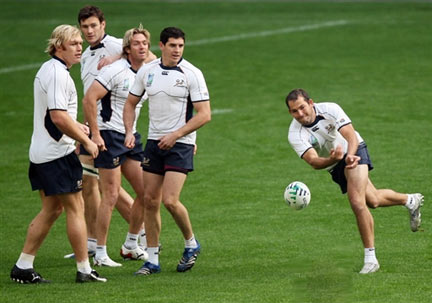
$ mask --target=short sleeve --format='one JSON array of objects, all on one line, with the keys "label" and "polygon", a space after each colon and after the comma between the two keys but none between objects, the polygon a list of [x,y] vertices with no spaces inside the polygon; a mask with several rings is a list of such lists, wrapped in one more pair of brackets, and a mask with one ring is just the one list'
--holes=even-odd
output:
[{"label": "short sleeve", "polygon": [[47,106],[48,110],[52,110],[56,109],[61,110],[68,110],[68,105],[69,95],[68,97],[69,74],[66,70],[55,65],[53,65],[53,72],[48,74],[51,76],[46,80],[47,94]]},{"label": "short sleeve", "polygon": [[209,94],[205,80],[203,75],[201,71],[197,69],[195,70],[194,70],[189,80],[189,90],[191,101],[193,102],[209,100]]}]

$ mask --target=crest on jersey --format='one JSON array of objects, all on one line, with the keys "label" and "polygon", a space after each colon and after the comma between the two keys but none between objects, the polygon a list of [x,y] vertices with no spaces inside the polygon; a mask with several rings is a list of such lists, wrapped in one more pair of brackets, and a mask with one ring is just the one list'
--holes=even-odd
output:
[{"label": "crest on jersey", "polygon": [[330,124],[325,127],[325,129],[329,132],[327,133],[332,133],[330,132],[334,131],[335,127],[333,124]]},{"label": "crest on jersey", "polygon": [[146,87],[150,87],[152,84],[154,78],[154,74],[152,73],[153,74],[149,74],[147,80]]},{"label": "crest on jersey", "polygon": [[316,137],[312,135],[310,135],[309,142],[316,150],[318,146],[319,148],[319,144],[318,141]]},{"label": "crest on jersey", "polygon": [[183,87],[187,86],[185,84],[185,80],[183,79],[176,79],[176,84],[175,82],[174,87]]},{"label": "crest on jersey", "polygon": [[125,91],[129,91],[129,79],[127,78],[128,79],[124,79],[123,88],[122,90]]}]

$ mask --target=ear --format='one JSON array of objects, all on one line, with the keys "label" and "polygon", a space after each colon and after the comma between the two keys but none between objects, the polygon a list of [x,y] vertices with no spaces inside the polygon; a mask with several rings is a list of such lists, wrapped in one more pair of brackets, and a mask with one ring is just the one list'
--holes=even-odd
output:
[{"label": "ear", "polygon": [[101,26],[104,31],[106,26],[106,21],[105,20],[101,22]]},{"label": "ear", "polygon": [[309,99],[308,102],[309,105],[314,105],[314,103],[313,99]]}]

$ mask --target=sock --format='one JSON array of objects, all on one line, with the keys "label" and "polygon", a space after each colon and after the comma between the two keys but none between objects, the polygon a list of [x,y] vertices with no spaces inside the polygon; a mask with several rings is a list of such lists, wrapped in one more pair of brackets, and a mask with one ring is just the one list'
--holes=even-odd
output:
[{"label": "sock", "polygon": [[148,247],[147,250],[149,256],[148,261],[149,262],[156,265],[159,265],[159,248],[157,247]]},{"label": "sock", "polygon": [[194,248],[198,247],[198,245],[194,236],[193,234],[192,237],[192,238],[188,240],[185,240],[185,247],[188,248]]},{"label": "sock", "polygon": [[90,274],[92,270],[90,266],[89,260],[87,258],[86,260],[81,262],[77,262],[77,270],[82,273],[86,274]]},{"label": "sock", "polygon": [[407,199],[407,203],[406,201],[405,207],[409,209],[410,210],[414,208],[415,204],[414,202],[415,202],[413,195],[409,194],[407,194],[408,198]]},{"label": "sock", "polygon": [[33,268],[33,264],[35,257],[35,256],[29,254],[23,253],[21,253],[19,258],[17,262],[16,261],[16,266],[21,269],[29,269]]},{"label": "sock", "polygon": [[145,229],[141,229],[143,230],[140,230],[139,237],[140,246],[147,247],[146,234]]},{"label": "sock", "polygon": [[88,238],[87,243],[88,247],[88,251],[91,252],[92,252],[96,251],[97,241],[97,239],[92,238]]},{"label": "sock", "polygon": [[96,253],[95,257],[96,259],[100,259],[106,257],[108,257],[106,247],[106,245],[97,245],[96,248]]},{"label": "sock", "polygon": [[373,263],[377,264],[378,262],[376,258],[375,252],[375,248],[373,247],[371,248],[365,248],[364,251],[364,263]]},{"label": "sock", "polygon": [[128,231],[127,236],[124,245],[127,249],[133,249],[137,247],[138,234],[133,234],[129,232]]}]

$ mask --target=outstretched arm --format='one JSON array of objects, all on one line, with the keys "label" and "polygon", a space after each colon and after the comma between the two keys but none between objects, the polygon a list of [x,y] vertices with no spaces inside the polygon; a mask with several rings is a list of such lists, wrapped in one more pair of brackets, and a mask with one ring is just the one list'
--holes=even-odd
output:
[{"label": "outstretched arm", "polygon": [[356,156],[357,151],[359,143],[354,128],[351,124],[347,124],[339,129],[339,131],[343,137],[347,140],[348,144],[348,146],[347,155],[345,159],[346,163],[346,168],[350,169],[355,168],[358,164],[360,157]]},{"label": "outstretched arm", "polygon": [[330,152],[330,156],[328,157],[320,157],[314,148],[311,148],[304,153],[302,157],[305,161],[315,169],[323,169],[330,166],[335,163],[338,162],[343,159],[344,155],[343,151],[342,146],[338,145],[336,149],[332,149]]}]

